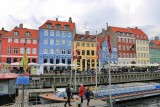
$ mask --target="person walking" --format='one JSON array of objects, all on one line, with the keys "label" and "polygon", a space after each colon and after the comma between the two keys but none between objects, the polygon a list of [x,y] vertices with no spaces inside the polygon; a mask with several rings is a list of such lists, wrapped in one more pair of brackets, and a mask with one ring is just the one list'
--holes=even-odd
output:
[{"label": "person walking", "polygon": [[85,90],[84,86],[83,85],[82,83],[79,88],[79,92],[78,90],[79,95],[81,98],[81,103],[83,103],[83,98]]},{"label": "person walking", "polygon": [[89,106],[90,99],[90,95],[91,91],[90,92],[90,87],[87,87],[85,94],[85,96],[87,100],[87,106]]},{"label": "person walking", "polygon": [[66,107],[67,103],[68,103],[69,106],[73,106],[70,104],[70,99],[71,93],[70,84],[68,84],[67,88],[66,86],[67,99],[67,100],[64,105]]}]

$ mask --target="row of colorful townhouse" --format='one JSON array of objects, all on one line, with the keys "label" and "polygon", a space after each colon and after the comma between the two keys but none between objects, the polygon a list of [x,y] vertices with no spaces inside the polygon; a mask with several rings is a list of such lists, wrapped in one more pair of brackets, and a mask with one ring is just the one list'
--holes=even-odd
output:
[{"label": "row of colorful townhouse", "polygon": [[[56,17],[56,20],[47,20],[44,24],[39,27],[39,30],[33,29],[24,28],[22,23],[21,24],[10,31],[3,30],[5,29],[0,30],[0,40],[1,38],[0,46],[1,50],[0,55],[1,53],[0,62],[3,63],[8,63],[19,62],[23,56],[24,50],[26,49],[28,56],[29,62],[40,63],[38,64],[49,63],[56,64],[60,63],[71,64],[73,63],[79,65],[76,69],[83,70],[101,68],[105,66],[108,63],[115,63],[124,64],[135,63],[139,64],[156,63],[160,63],[160,42],[157,36],[156,39],[149,42],[148,36],[140,29],[136,27],[137,28],[126,28],[109,26],[108,25],[106,29],[102,29],[101,33],[94,35],[90,35],[90,31],[86,31],[85,34],[76,34],[76,27],[75,23],[73,23],[70,17],[68,22],[60,21]],[[107,43],[107,36],[110,34],[112,51],[111,56],[109,53]],[[50,69],[54,69],[51,66]]]}]

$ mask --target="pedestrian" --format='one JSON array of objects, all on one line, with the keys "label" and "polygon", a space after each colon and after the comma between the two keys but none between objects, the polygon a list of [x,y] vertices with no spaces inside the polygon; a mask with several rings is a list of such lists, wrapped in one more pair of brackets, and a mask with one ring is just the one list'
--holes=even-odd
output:
[{"label": "pedestrian", "polygon": [[83,98],[85,90],[84,86],[83,85],[82,83],[79,88],[79,92],[78,90],[79,95],[81,98],[81,103],[83,103]]},{"label": "pedestrian", "polygon": [[85,96],[87,100],[87,106],[89,106],[90,98],[91,90],[90,92],[90,87],[87,87],[85,94]]},{"label": "pedestrian", "polygon": [[68,84],[67,88],[66,86],[67,99],[67,100],[64,105],[66,107],[67,103],[68,103],[69,106],[73,106],[70,104],[70,99],[71,93],[70,84]]}]

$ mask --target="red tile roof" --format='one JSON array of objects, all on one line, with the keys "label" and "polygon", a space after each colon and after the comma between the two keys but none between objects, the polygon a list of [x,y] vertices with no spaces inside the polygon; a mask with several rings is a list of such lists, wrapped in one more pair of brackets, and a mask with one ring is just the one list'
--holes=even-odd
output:
[{"label": "red tile roof", "polygon": [[[33,29],[21,28],[15,27],[15,28],[2,36],[3,37],[13,37],[14,36],[14,32],[17,31],[18,33],[19,34],[15,37],[22,38],[33,38],[38,39],[38,30]],[[26,36],[26,34],[24,33],[29,32],[30,34],[30,36]]]},{"label": "red tile roof", "polygon": [[[95,35],[91,35],[81,34],[76,34],[74,40],[75,41],[84,41],[95,42],[94,38],[96,38],[96,36]],[[84,37],[84,39],[80,40],[82,39],[79,37]],[[85,39],[88,38],[89,36],[90,40]]]},{"label": "red tile roof", "polygon": [[[41,29],[45,29],[48,27],[45,25],[50,24],[52,25],[52,28],[50,28],[54,30],[58,28],[54,27],[57,25],[55,24],[60,24],[61,25],[60,30],[74,30],[75,28],[75,23],[71,22],[67,22],[57,21],[52,20],[48,20],[41,26],[40,27]],[[70,27],[70,29],[65,29],[64,27],[65,25],[69,25]]]},{"label": "red tile roof", "polygon": [[0,30],[0,35],[2,35],[8,32],[9,31],[4,30]]},{"label": "red tile roof", "polygon": [[106,39],[107,35],[106,36],[100,37],[97,38],[97,39],[101,46]]},{"label": "red tile roof", "polygon": [[114,32],[119,32],[130,33],[134,33],[128,28],[115,27],[111,26],[111,30]]},{"label": "red tile roof", "polygon": [[152,40],[151,42],[155,44],[160,46],[160,41],[156,40]]},{"label": "red tile roof", "polygon": [[[134,34],[136,39],[139,39],[139,40],[148,40],[148,36],[141,29],[138,28],[130,28],[133,31]],[[143,38],[140,38],[140,37],[139,38],[137,37],[138,34],[139,36],[143,36]],[[144,38],[145,37],[145,38]]]}]

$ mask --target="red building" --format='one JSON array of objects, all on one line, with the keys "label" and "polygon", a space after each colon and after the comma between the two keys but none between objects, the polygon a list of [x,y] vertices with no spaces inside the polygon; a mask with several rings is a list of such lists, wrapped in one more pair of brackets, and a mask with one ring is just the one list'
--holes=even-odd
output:
[{"label": "red building", "polygon": [[110,26],[109,29],[110,35],[111,33],[111,38],[115,40],[111,40],[114,42],[117,42],[118,56],[118,62],[121,64],[125,64],[136,63],[136,51],[135,46],[136,48],[136,43],[135,39],[134,34],[130,28],[128,28],[114,27]]},{"label": "red building", "polygon": [[16,27],[12,30],[7,33],[6,32],[3,36],[2,34],[1,40],[2,38],[1,47],[2,45],[1,54],[1,62],[7,63],[20,62],[20,61],[23,56],[23,54],[26,47],[26,49],[27,53],[29,61],[29,62],[33,62],[37,63],[38,61],[38,30],[23,28],[23,24],[20,24],[18,29],[18,27]]}]

